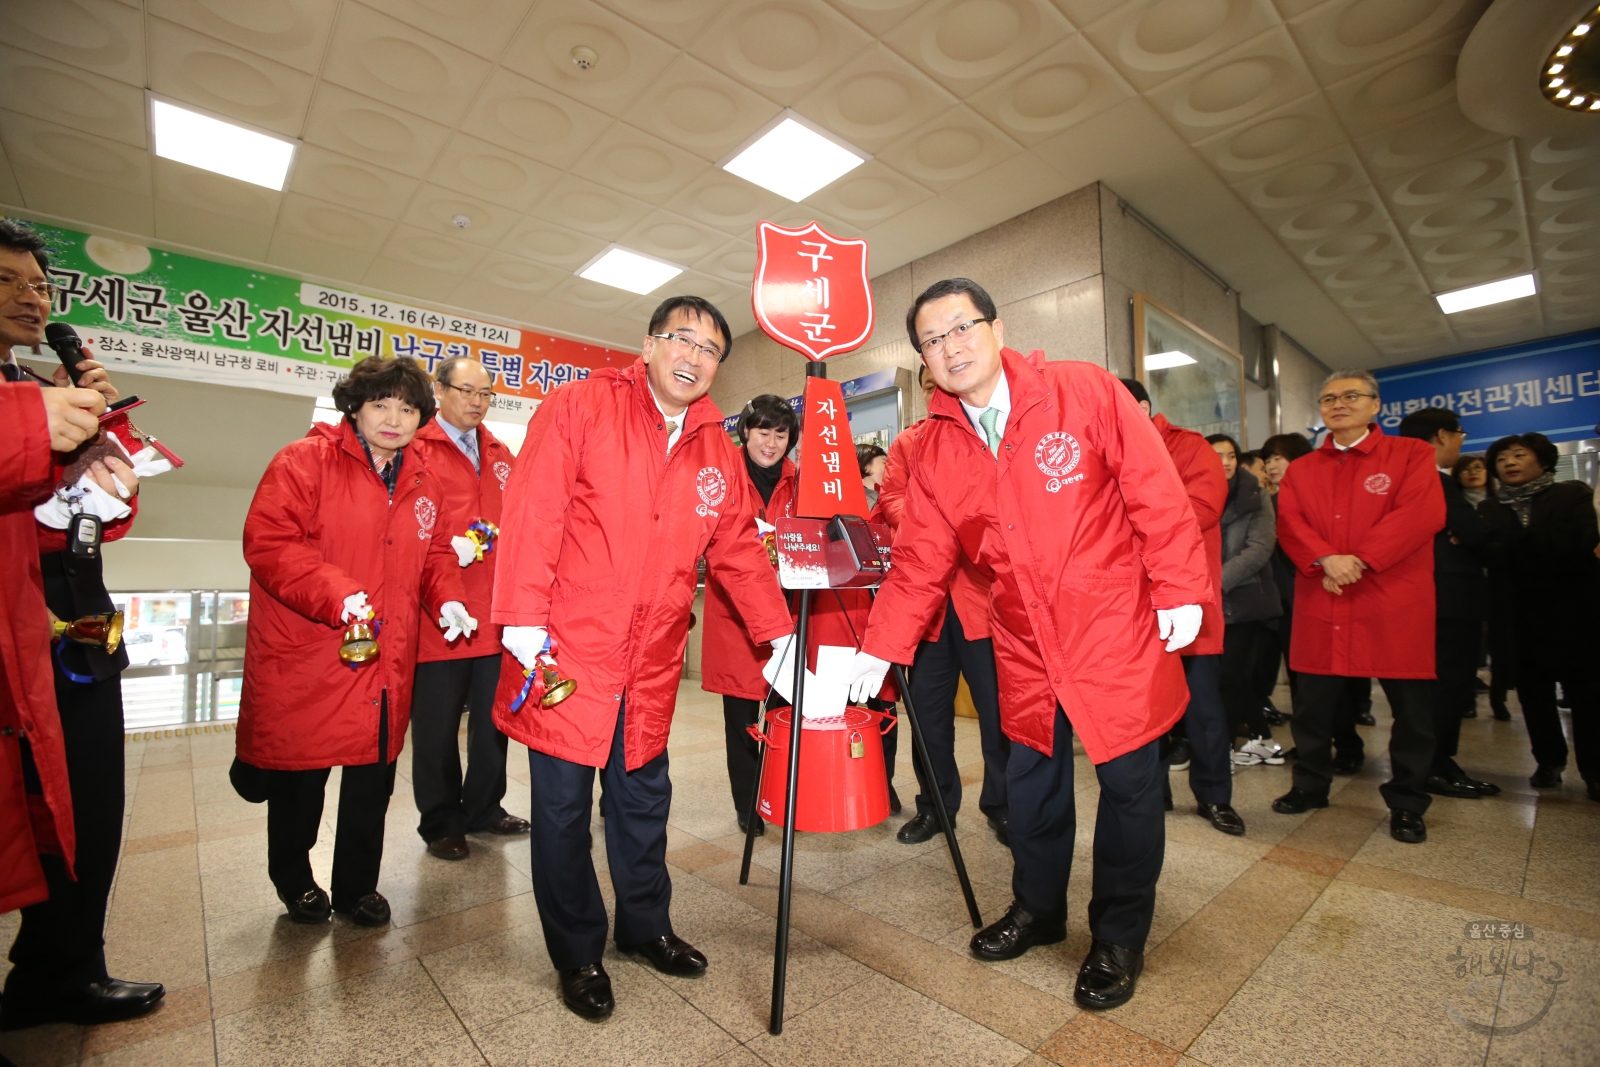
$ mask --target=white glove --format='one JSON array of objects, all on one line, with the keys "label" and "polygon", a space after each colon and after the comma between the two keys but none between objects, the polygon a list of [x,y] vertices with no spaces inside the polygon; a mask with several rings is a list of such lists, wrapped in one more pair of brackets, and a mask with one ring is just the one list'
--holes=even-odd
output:
[{"label": "white glove", "polygon": [[532,670],[537,656],[544,650],[548,637],[547,628],[534,626],[506,626],[501,633],[501,644],[504,649],[512,653],[525,669]]},{"label": "white glove", "polygon": [[472,539],[458,535],[452,537],[450,542],[458,557],[458,563],[461,568],[467,567],[477,559],[477,544]]},{"label": "white glove", "polygon": [[1203,621],[1203,610],[1200,605],[1192,604],[1169,609],[1157,609],[1159,638],[1167,641],[1165,648],[1168,652],[1177,651],[1189,645],[1196,639]]},{"label": "white glove", "polygon": [[444,630],[444,638],[447,643],[464,634],[471,637],[479,623],[468,614],[464,604],[458,601],[450,601],[441,606],[441,615],[438,621],[439,626]]},{"label": "white glove", "polygon": [[[74,486],[79,495],[79,510],[94,515],[107,524],[120,520],[131,513],[131,507],[100,487],[86,472]],[[35,518],[40,524],[50,528],[64,530],[70,524],[74,511],[66,491],[58,490],[56,494],[34,509]],[[121,482],[113,478],[114,482],[120,486]]]},{"label": "white glove", "polygon": [[853,658],[843,680],[849,685],[848,698],[850,703],[860,704],[871,698],[876,697],[883,685],[885,677],[891,667],[891,663],[859,650]]},{"label": "white glove", "polygon": [[[786,660],[791,657],[796,637],[792,632],[771,642],[772,654],[763,668],[762,674],[767,683],[782,692],[787,688],[792,688],[792,681],[794,665]],[[780,683],[780,679],[787,679],[787,682]],[[785,693],[786,698],[793,699]]]},{"label": "white glove", "polygon": [[373,613],[368,604],[366,591],[360,591],[345,598],[340,622],[348,622],[354,619],[370,619]]}]

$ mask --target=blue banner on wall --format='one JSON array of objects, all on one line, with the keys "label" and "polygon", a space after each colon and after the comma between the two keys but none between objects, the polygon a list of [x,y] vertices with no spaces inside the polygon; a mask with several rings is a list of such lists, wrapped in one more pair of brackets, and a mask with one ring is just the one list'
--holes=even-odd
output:
[{"label": "blue banner on wall", "polygon": [[1381,426],[1392,434],[1406,414],[1427,407],[1446,407],[1456,412],[1468,434],[1463,446],[1469,451],[1480,450],[1502,436],[1530,432],[1543,433],[1555,442],[1600,437],[1595,425],[1600,422],[1600,331],[1589,331],[1507,347],[1375,371],[1382,393]]}]

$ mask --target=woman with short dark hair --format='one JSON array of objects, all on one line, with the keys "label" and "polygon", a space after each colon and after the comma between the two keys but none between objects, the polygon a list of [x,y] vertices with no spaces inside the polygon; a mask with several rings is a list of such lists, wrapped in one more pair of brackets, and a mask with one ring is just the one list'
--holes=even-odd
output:
[{"label": "woman with short dark hair", "polygon": [[1600,801],[1600,671],[1594,651],[1594,612],[1600,601],[1600,561],[1594,553],[1600,541],[1592,490],[1583,482],[1554,480],[1559,451],[1543,434],[1530,433],[1500,438],[1490,446],[1485,461],[1501,483],[1497,494],[1478,506],[1493,531],[1488,553],[1492,586],[1491,647],[1496,665],[1506,656],[1515,658],[1516,687],[1537,768],[1529,782],[1536,788],[1559,787],[1569,749],[1556,705],[1555,686],[1559,682],[1571,708],[1573,750],[1590,798]]},{"label": "woman with short dark hair", "polygon": [[[1255,673],[1255,693],[1263,704],[1267,720],[1275,726],[1286,721],[1283,713],[1273,704],[1272,695],[1276,688],[1280,659],[1286,668],[1292,632],[1295,574],[1297,570],[1279,545],[1272,551],[1272,575],[1280,602],[1280,613],[1275,626],[1268,620],[1259,636]],[[1311,443],[1303,434],[1290,432],[1270,436],[1257,451],[1264,463],[1267,483],[1264,487],[1267,499],[1275,498],[1284,475],[1291,462],[1315,451]],[[1287,674],[1292,693],[1297,684],[1296,674],[1290,669]]]},{"label": "woman with short dark hair", "polygon": [[[377,890],[387,806],[408,721],[421,606],[431,607],[450,640],[477,627],[463,606],[465,595],[447,525],[438,521],[444,496],[435,475],[405,450],[436,408],[430,382],[413,360],[369,357],[334,388],[335,405],[346,416],[337,426],[320,423],[276,455],[262,477],[245,522],[243,549],[251,574],[251,605],[233,778],[245,799],[267,802],[268,874],[294,922],[323,923],[337,910],[361,926],[379,926],[389,922],[389,904]],[[329,771],[342,766],[330,897],[318,886],[308,857],[318,835]],[[370,635],[345,629],[365,622]]]},{"label": "woman with short dark hair", "polygon": [[876,505],[887,462],[885,449],[873,444],[858,444],[855,449],[860,474],[866,494],[869,509]]},{"label": "woman with short dark hair", "polygon": [[1452,476],[1462,488],[1463,494],[1470,504],[1476,507],[1495,492],[1496,484],[1484,457],[1475,455],[1463,455],[1458,458],[1451,471]]}]

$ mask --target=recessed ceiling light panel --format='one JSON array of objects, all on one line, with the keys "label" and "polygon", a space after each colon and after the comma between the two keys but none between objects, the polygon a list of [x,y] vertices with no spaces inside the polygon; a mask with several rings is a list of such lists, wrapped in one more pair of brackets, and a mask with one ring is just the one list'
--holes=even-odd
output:
[{"label": "recessed ceiling light panel", "polygon": [[788,109],[718,164],[723,169],[797,203],[869,160],[871,156]]},{"label": "recessed ceiling light panel", "polygon": [[283,190],[299,142],[232,122],[148,94],[152,141],[157,156],[275,190]]},{"label": "recessed ceiling light panel", "polygon": [[1529,273],[1435,295],[1435,299],[1445,314],[1453,314],[1534,295],[1538,292],[1535,274]]},{"label": "recessed ceiling light panel", "polygon": [[576,272],[579,277],[642,295],[649,294],[684,271],[685,267],[612,243]]},{"label": "recessed ceiling light panel", "polygon": [[1170,369],[1178,367],[1198,363],[1195,358],[1181,351],[1174,350],[1145,356],[1144,361],[1144,367],[1146,371]]}]

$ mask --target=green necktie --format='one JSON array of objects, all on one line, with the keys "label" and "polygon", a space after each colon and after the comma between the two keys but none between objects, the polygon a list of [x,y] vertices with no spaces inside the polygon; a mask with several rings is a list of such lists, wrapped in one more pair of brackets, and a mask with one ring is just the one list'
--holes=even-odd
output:
[{"label": "green necktie", "polygon": [[986,436],[990,452],[997,456],[1001,438],[996,431],[995,426],[1000,410],[991,407],[983,411],[979,417],[979,422]]}]

